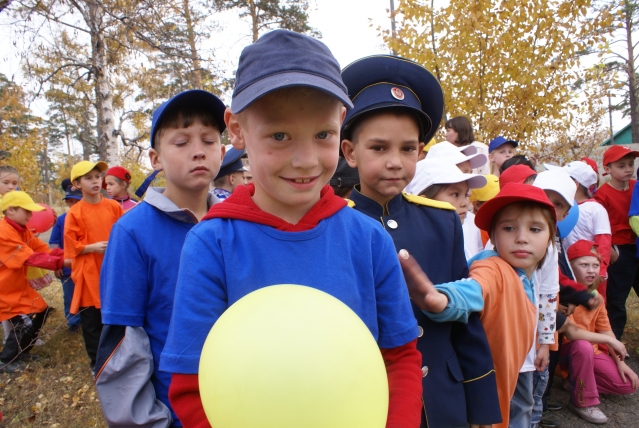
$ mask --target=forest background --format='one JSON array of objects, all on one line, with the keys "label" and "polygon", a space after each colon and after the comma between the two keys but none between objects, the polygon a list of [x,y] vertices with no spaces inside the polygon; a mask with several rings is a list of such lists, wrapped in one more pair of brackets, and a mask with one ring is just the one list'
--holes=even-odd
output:
[{"label": "forest background", "polygon": [[630,121],[634,143],[639,143],[639,100],[637,84],[637,55],[639,0],[539,0],[524,2],[509,0],[177,0],[0,0],[0,31],[5,41],[0,48],[0,163],[13,165],[21,172],[21,188],[49,205],[60,198],[59,182],[69,175],[70,166],[81,159],[104,160],[113,165],[122,164],[132,172],[134,189],[149,171],[146,155],[152,111],[164,101],[183,90],[197,88],[210,90],[229,102],[237,60],[242,48],[273,28],[286,28],[323,38],[343,66],[362,56],[390,52],[415,60],[429,69],[440,80],[446,96],[446,118],[464,114],[472,120],[478,141],[486,142],[500,134],[521,142],[521,148],[538,161],[562,162],[595,153],[603,140]]}]

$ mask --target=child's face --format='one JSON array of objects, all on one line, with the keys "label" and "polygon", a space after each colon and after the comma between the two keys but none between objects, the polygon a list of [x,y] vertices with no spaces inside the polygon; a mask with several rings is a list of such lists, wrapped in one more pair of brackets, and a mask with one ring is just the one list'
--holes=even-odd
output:
[{"label": "child's face", "polygon": [[469,188],[467,182],[462,182],[450,184],[447,187],[436,194],[433,199],[440,201],[448,202],[455,207],[463,225],[468,211],[468,206]]},{"label": "child's face", "polygon": [[339,152],[340,127],[346,110],[339,101],[323,94],[304,90],[293,90],[285,93],[272,93],[257,100],[238,117],[227,110],[225,116],[231,140],[236,148],[246,147],[251,163],[251,171],[255,188],[253,200],[262,210],[289,221],[297,221],[319,200],[321,189],[327,184],[337,167]]},{"label": "child's face", "polygon": [[359,172],[361,190],[363,194],[383,205],[402,191],[414,176],[419,153],[423,148],[423,143],[419,143],[419,130],[416,120],[408,115],[398,115],[390,112],[378,114],[366,119],[360,124],[356,142],[344,140],[342,146],[345,158],[351,167],[357,167]]},{"label": "child's face", "polygon": [[18,186],[19,177],[14,173],[3,173],[5,174],[0,173],[0,195],[4,195],[10,191],[15,190]]},{"label": "child's face", "polygon": [[562,221],[567,216],[570,206],[566,200],[557,192],[552,190],[544,190],[548,198],[552,203],[555,207],[555,209],[558,221]]},{"label": "child's face", "polygon": [[74,186],[82,191],[83,195],[96,196],[100,193],[102,181],[102,178],[98,169],[96,168],[84,175],[74,182]]},{"label": "child's face", "polygon": [[457,166],[463,173],[468,174],[472,173],[472,169],[470,161],[464,161],[464,162],[457,164]]},{"label": "child's face", "polygon": [[634,163],[635,159],[634,156],[626,156],[619,160],[614,162],[609,163],[608,165],[604,166],[605,172],[609,174],[614,179],[620,182],[628,182],[632,178],[634,171]]},{"label": "child's face", "polygon": [[152,166],[156,170],[163,170],[167,184],[167,190],[171,187],[185,192],[200,191],[207,189],[218,173],[225,151],[221,143],[221,136],[219,131],[216,127],[203,125],[200,121],[196,120],[192,125],[186,128],[168,128],[161,131],[157,136],[156,148],[150,149],[149,154]]},{"label": "child's face", "polygon": [[457,145],[458,133],[452,128],[446,128],[445,133],[445,138],[447,142]]},{"label": "child's face", "polygon": [[600,269],[600,262],[598,258],[594,256],[585,256],[574,259],[570,261],[571,266],[575,275],[576,281],[589,287],[593,284],[599,275]]},{"label": "child's face", "polygon": [[112,197],[127,196],[126,188],[124,184],[120,184],[120,181],[115,177],[110,175],[106,175],[104,179],[105,181],[107,194]]},{"label": "child's face", "polygon": [[32,212],[19,207],[9,207],[6,211],[6,217],[22,226],[26,226],[28,222],[32,215]]},{"label": "child's face", "polygon": [[477,213],[477,212],[481,206],[486,202],[484,201],[472,201],[473,211],[473,213]]},{"label": "child's face", "polygon": [[512,144],[507,143],[502,145],[494,150],[489,154],[489,160],[494,163],[494,164],[497,169],[500,168],[505,161],[511,158],[515,155],[515,149]]},{"label": "child's face", "polygon": [[539,263],[546,253],[550,238],[549,226],[540,210],[525,210],[515,205],[508,205],[499,212],[493,231],[493,242],[500,257],[512,266],[524,270],[530,278]]},{"label": "child's face", "polygon": [[72,207],[79,202],[77,199],[70,198],[66,198],[68,199],[65,199],[65,202],[70,209]]}]

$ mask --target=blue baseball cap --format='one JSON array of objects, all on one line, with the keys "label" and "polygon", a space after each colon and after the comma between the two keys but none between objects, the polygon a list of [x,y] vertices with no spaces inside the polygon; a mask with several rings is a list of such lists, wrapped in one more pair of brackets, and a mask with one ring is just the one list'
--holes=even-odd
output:
[{"label": "blue baseball cap", "polygon": [[62,198],[63,200],[70,199],[81,200],[82,198],[82,192],[71,185],[70,185],[66,188],[64,197]]},{"label": "blue baseball cap", "polygon": [[347,66],[342,72],[342,77],[355,108],[347,112],[342,129],[348,132],[348,128],[359,115],[373,110],[392,107],[401,107],[409,109],[414,112],[420,123],[420,141],[427,142],[431,140],[440,125],[444,109],[444,96],[441,86],[433,74],[419,64],[401,57],[386,55],[375,55],[358,60]]},{"label": "blue baseball cap", "polygon": [[353,107],[341,78],[339,63],[325,44],[309,36],[286,30],[279,29],[270,32],[259,38],[257,42],[244,48],[240,56],[231,106],[231,111],[236,114],[242,111],[259,98],[279,89],[298,86],[312,87],[323,91],[335,97],[348,107]]},{"label": "blue baseball cap", "polygon": [[502,136],[499,136],[490,141],[489,146],[489,153],[501,146],[508,143],[509,144],[513,145],[513,147],[517,147],[519,143],[513,140],[506,139],[506,138]]},{"label": "blue baseball cap", "polygon": [[245,154],[245,150],[240,150],[233,148],[229,148],[231,149],[227,150],[224,157],[218,173],[215,179],[220,178],[237,171],[245,171],[241,158]]},{"label": "blue baseball cap", "polygon": [[164,117],[166,111],[175,108],[186,106],[190,107],[195,105],[202,109],[207,109],[212,112],[221,134],[226,128],[224,120],[224,112],[226,108],[224,104],[218,97],[211,93],[203,90],[188,90],[178,94],[162,104],[153,112],[151,129],[150,144],[152,148],[154,147],[156,130]]}]

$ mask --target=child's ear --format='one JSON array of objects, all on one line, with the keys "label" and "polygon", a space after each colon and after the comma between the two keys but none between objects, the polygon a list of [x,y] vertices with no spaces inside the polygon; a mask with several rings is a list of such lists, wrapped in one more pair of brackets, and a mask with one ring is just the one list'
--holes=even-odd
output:
[{"label": "child's ear", "polygon": [[488,157],[489,162],[494,162],[494,158],[492,154],[489,154]]},{"label": "child's ear", "polygon": [[243,150],[245,147],[245,143],[242,132],[242,124],[239,119],[237,115],[232,113],[230,108],[226,108],[224,114],[224,118],[227,128],[227,130],[231,143],[235,149],[239,150]]},{"label": "child's ear", "polygon": [[80,188],[80,179],[78,179],[72,182],[72,183],[75,188],[78,189]]},{"label": "child's ear", "polygon": [[351,168],[356,168],[357,164],[356,160],[354,156],[355,143],[347,139],[343,139],[341,145],[342,151],[345,159]]},{"label": "child's ear", "polygon": [[342,125],[345,118],[345,117],[347,110],[345,106],[342,106],[341,111],[341,116],[340,125]]},{"label": "child's ear", "polygon": [[425,146],[425,144],[426,143],[422,142],[420,143],[419,144],[417,150],[417,154],[419,155],[423,150]]},{"label": "child's ear", "polygon": [[605,165],[604,167],[604,171],[606,174],[610,174],[610,169],[608,165]]},{"label": "child's ear", "polygon": [[152,168],[156,171],[161,171],[163,168],[159,154],[159,153],[156,149],[152,148],[150,149],[149,150],[149,157]]}]

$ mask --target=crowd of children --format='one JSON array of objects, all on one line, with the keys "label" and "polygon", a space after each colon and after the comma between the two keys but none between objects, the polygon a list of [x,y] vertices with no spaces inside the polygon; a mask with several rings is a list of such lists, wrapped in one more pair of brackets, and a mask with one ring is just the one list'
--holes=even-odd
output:
[{"label": "crowd of children", "polygon": [[[571,394],[567,407],[587,422],[605,423],[608,419],[599,408],[599,394],[632,394],[639,385],[639,379],[624,361],[628,353],[620,341],[626,324],[626,300],[632,288],[639,293],[639,264],[636,243],[639,226],[639,197],[633,178],[636,153],[620,145],[607,149],[601,166],[611,179],[599,187],[598,165],[590,159],[567,159],[564,166],[534,165],[513,140],[497,135],[488,145],[475,141],[470,120],[460,115],[444,122],[446,142],[434,143],[444,111],[444,94],[438,81],[426,68],[406,59],[385,55],[363,58],[342,69],[324,43],[293,31],[275,30],[241,52],[230,108],[209,91],[193,90],[179,93],[153,111],[149,155],[154,174],[137,190],[141,203],[129,196],[132,175],[123,167],[88,161],[77,162],[62,185],[68,212],[58,217],[48,247],[26,227],[32,212],[43,209],[19,189],[19,172],[10,166],[0,166],[0,320],[5,330],[0,372],[18,372],[37,356],[30,353],[50,309],[27,272],[31,268],[52,270],[62,283],[65,315],[70,333],[81,330],[103,412],[109,426],[209,427],[199,394],[198,371],[200,356],[208,332],[228,307],[252,291],[275,284],[294,283],[315,287],[343,301],[361,318],[377,342],[387,370],[389,393],[387,427],[558,427],[546,411],[559,407],[548,400],[556,370]],[[166,187],[147,187],[158,172],[163,171]],[[233,147],[222,145],[222,133],[226,130]]]}]

